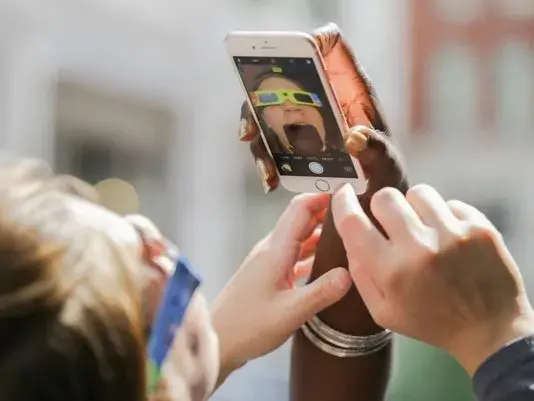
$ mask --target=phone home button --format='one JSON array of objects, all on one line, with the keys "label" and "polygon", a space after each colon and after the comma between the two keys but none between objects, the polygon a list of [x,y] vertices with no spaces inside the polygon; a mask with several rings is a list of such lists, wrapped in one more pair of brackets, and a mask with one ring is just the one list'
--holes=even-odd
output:
[{"label": "phone home button", "polygon": [[315,183],[316,188],[320,191],[322,192],[326,192],[330,190],[330,186],[329,183],[323,180],[316,180]]}]

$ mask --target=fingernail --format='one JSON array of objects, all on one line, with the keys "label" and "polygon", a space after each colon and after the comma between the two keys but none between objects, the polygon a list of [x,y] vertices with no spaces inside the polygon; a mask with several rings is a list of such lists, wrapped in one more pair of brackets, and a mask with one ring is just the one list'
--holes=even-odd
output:
[{"label": "fingernail", "polygon": [[404,196],[398,189],[389,187],[385,187],[377,191],[373,196],[375,202],[379,202],[385,204],[389,206],[391,205],[397,207],[400,198],[404,198]]},{"label": "fingernail", "polygon": [[333,284],[337,289],[342,290],[346,290],[351,284],[350,276],[344,271],[338,270],[333,278]]},{"label": "fingernail", "polygon": [[262,180],[262,184],[263,188],[265,194],[269,193],[272,189],[268,183],[267,181]]},{"label": "fingernail", "polygon": [[332,208],[334,216],[334,220],[337,221],[345,217],[345,216],[357,214],[360,206],[353,188],[350,184],[345,184],[335,195],[333,201]]},{"label": "fingernail", "polygon": [[264,161],[260,159],[257,159],[256,162],[257,169],[261,179],[263,182],[267,182],[269,180],[270,176],[270,175]]},{"label": "fingernail", "polygon": [[366,148],[367,142],[367,137],[359,129],[359,127],[353,127],[349,132],[346,139],[345,144],[350,153],[358,154],[364,149]]},{"label": "fingernail", "polygon": [[260,159],[257,159],[256,162],[257,169],[262,183],[263,189],[265,194],[269,193],[272,189],[269,183],[270,175],[264,161]]},{"label": "fingernail", "polygon": [[352,196],[354,193],[354,189],[351,184],[347,184],[349,183],[345,184],[338,190],[339,196],[344,197],[348,196]]},{"label": "fingernail", "polygon": [[342,196],[345,200],[346,201],[351,203],[351,204],[358,201],[357,198],[356,194],[352,185],[348,184],[346,184],[341,188]]},{"label": "fingernail", "polygon": [[241,140],[247,136],[248,130],[247,131],[248,126],[248,122],[247,120],[243,118],[240,122],[239,133],[239,139]]}]

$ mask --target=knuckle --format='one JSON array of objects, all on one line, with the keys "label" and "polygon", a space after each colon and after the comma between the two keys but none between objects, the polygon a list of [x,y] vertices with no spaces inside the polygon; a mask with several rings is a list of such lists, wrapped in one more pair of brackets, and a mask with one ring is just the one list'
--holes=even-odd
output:
[{"label": "knuckle", "polygon": [[464,240],[468,234],[468,228],[466,223],[462,221],[458,221],[453,224],[447,224],[443,229],[448,240],[454,243],[458,243]]},{"label": "knuckle", "polygon": [[468,237],[475,240],[486,242],[494,242],[494,241],[502,238],[502,234],[490,223],[478,222],[470,222],[468,230]]},{"label": "knuckle", "polygon": [[461,204],[462,202],[456,199],[449,199],[451,200],[447,200],[446,203],[449,208],[454,208],[458,206],[458,204]]},{"label": "knuckle", "polygon": [[363,223],[359,217],[355,215],[350,214],[342,217],[336,221],[336,225],[338,230],[342,233],[347,233],[358,232],[363,225]]},{"label": "knuckle", "polygon": [[308,197],[307,194],[300,194],[298,195],[293,197],[290,202],[290,207],[293,209],[301,209],[305,207],[306,201]]},{"label": "knuckle", "polygon": [[439,246],[436,243],[422,242],[417,245],[419,246],[415,254],[419,261],[418,265],[429,265],[434,263],[440,252]]},{"label": "knuckle", "polygon": [[402,265],[407,266],[414,266],[414,267],[432,264],[438,256],[440,252],[440,248],[438,234],[435,230],[429,230],[429,234],[425,236],[415,236],[409,248],[400,259],[402,260]]},{"label": "knuckle", "polygon": [[378,325],[382,327],[386,328],[391,326],[391,318],[390,314],[386,308],[377,308],[376,310],[372,312],[373,318]]},{"label": "knuckle", "polygon": [[356,126],[351,127],[348,132],[348,136],[362,137],[365,141],[370,137],[371,137],[375,134],[374,130],[364,125],[354,125]]},{"label": "knuckle", "polygon": [[425,194],[426,194],[433,189],[427,184],[421,183],[422,184],[417,184],[409,188],[407,192],[406,197],[409,199],[419,199],[423,198]]},{"label": "knuckle", "polygon": [[314,292],[314,296],[318,302],[320,302],[326,299],[330,298],[330,294],[331,294],[330,288],[327,284],[326,282],[321,282],[317,284],[317,285]]},{"label": "knuckle", "polygon": [[418,258],[413,264],[414,268],[420,270],[431,266],[435,266],[437,263],[441,252],[437,249],[433,249],[427,248],[420,253]]},{"label": "knuckle", "polygon": [[354,130],[364,134],[364,135],[371,136],[375,134],[376,132],[375,130],[365,125],[361,125],[361,124],[353,127],[352,130]]},{"label": "knuckle", "polygon": [[395,200],[399,195],[402,196],[402,195],[398,189],[391,187],[385,187],[378,190],[373,196],[370,202],[376,206],[381,206],[384,204],[389,203]]}]

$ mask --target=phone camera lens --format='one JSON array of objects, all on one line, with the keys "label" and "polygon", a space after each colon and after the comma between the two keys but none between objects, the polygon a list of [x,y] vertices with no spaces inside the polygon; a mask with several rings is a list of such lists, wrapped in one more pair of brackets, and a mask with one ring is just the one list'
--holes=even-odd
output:
[{"label": "phone camera lens", "polygon": [[252,46],[252,49],[255,50],[256,48],[256,46]]}]

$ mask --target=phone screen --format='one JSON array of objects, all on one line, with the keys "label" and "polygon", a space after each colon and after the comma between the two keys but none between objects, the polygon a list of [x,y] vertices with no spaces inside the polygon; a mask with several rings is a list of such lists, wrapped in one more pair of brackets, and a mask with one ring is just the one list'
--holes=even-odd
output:
[{"label": "phone screen", "polygon": [[315,65],[312,58],[233,57],[238,70],[280,174],[288,176],[301,176],[347,178],[358,178],[350,156],[344,145],[344,140],[325,92]]}]

